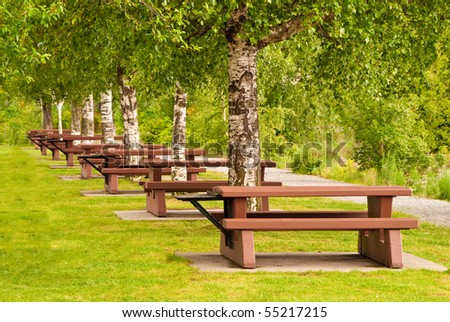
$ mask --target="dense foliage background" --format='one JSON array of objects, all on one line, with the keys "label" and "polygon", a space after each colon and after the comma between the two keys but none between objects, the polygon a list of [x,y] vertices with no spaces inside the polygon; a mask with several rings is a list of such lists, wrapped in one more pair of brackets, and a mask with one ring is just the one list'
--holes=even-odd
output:
[{"label": "dense foliage background", "polygon": [[[449,146],[450,142],[450,33],[448,4],[444,1],[431,1],[426,4],[397,1],[382,5],[375,1],[344,1],[333,8],[334,23],[325,30],[307,29],[286,41],[266,47],[258,56],[258,85],[262,152],[265,158],[276,159],[281,167],[290,167],[299,172],[318,174],[348,181],[409,185],[419,193],[450,200]],[[1,70],[0,95],[0,144],[26,144],[26,130],[41,127],[40,101],[44,92],[49,97],[49,85],[57,96],[70,92],[74,98],[102,84],[111,84],[114,62],[126,63],[134,68],[133,81],[138,90],[139,120],[142,142],[171,143],[174,81],[180,78],[188,91],[188,145],[205,147],[213,154],[224,154],[227,146],[227,109],[226,54],[223,43],[212,35],[201,38],[190,46],[171,46],[166,39],[175,37],[173,26],[169,37],[163,34],[168,22],[158,16],[156,27],[145,25],[146,18],[145,1],[106,1],[97,3],[81,1],[71,5],[65,1],[22,1],[20,7],[7,0],[2,5],[2,56],[5,62]],[[195,18],[202,16],[205,21],[216,19],[212,1],[210,6],[196,6]],[[117,87],[113,86],[116,128],[121,132],[121,119]],[[63,127],[70,128],[70,103],[64,106]],[[276,1],[265,10],[275,12],[276,3],[284,1]],[[93,7],[97,10],[95,16],[86,12]]]}]

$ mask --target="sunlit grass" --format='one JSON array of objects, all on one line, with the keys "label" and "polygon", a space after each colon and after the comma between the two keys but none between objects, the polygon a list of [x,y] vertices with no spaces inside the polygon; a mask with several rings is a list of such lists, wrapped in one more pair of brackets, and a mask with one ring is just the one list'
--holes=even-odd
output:
[{"label": "sunlit grass", "polygon": [[[0,301],[446,301],[450,300],[450,276],[447,271],[443,273],[424,270],[386,270],[368,273],[311,272],[301,273],[200,273],[189,265],[187,261],[177,256],[176,252],[218,252],[219,232],[207,221],[122,221],[112,211],[145,209],[145,197],[82,197],[79,190],[98,190],[103,188],[102,179],[63,181],[58,176],[79,174],[77,169],[49,169],[50,164],[64,164],[39,155],[38,151],[28,148],[2,146],[0,150],[1,187],[0,192]],[[257,250],[263,252],[316,251],[356,251],[356,232],[257,232],[255,236]],[[422,223],[420,229],[403,232],[404,251],[450,267],[449,241],[450,229]],[[283,209],[361,209],[361,205],[321,198],[280,198],[272,200],[271,207]],[[137,183],[121,179],[118,187],[136,190],[140,189]],[[184,203],[168,198],[169,207],[191,207],[188,203]],[[209,174],[218,178],[223,174]]]}]

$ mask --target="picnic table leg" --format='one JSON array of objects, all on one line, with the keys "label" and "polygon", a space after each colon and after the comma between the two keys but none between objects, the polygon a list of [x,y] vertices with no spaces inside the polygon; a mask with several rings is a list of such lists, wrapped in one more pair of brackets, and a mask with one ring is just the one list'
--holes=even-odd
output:
[{"label": "picnic table leg", "polygon": [[[68,152],[70,153],[66,153],[66,162],[67,166],[74,166],[74,153]],[[66,148],[73,148],[73,141],[71,140],[67,140],[66,143]]]},{"label": "picnic table leg", "polygon": [[105,177],[105,183],[104,187],[107,192],[112,194],[116,194],[119,192],[118,185],[118,174],[107,174]]},{"label": "picnic table leg", "polygon": [[146,208],[147,212],[159,217],[163,217],[167,216],[166,202],[165,197],[165,191],[163,190],[154,190],[147,192],[146,201]]},{"label": "picnic table leg", "polygon": [[93,174],[93,170],[91,165],[86,161],[84,161],[81,166],[81,177],[84,179],[91,179]]},{"label": "picnic table leg", "polygon": [[69,153],[66,154],[66,162],[67,166],[74,166],[74,154],[69,152]]},{"label": "picnic table leg", "polygon": [[[359,243],[358,247],[359,253],[376,261],[386,266],[394,268],[399,268],[403,267],[403,259],[401,237],[401,230],[388,230],[380,229],[373,231],[365,231],[359,232]],[[368,199],[368,216],[372,218],[380,217],[381,218],[389,218],[392,214],[392,201],[393,197],[374,197],[370,196]]]},{"label": "picnic table leg", "polygon": [[198,174],[196,173],[187,173],[187,180],[190,181],[197,181],[198,179]]},{"label": "picnic table leg", "polygon": [[52,160],[60,160],[60,156],[59,151],[57,148],[55,148],[51,150],[52,154]]},{"label": "picnic table leg", "polygon": [[[148,212],[156,216],[161,217],[167,216],[166,202],[165,197],[165,190],[154,190],[147,193],[146,202],[146,208]],[[149,167],[149,181],[162,181],[162,168],[155,168]]]},{"label": "picnic table leg", "polygon": [[[222,232],[221,237],[220,253],[243,268],[256,268],[256,258],[255,253],[253,231],[251,230],[238,230],[236,231],[232,231],[232,243],[229,245],[225,236]],[[236,199],[232,199],[228,208],[229,214],[225,214],[225,216],[230,216],[234,218],[246,218],[246,198],[238,198]]]}]

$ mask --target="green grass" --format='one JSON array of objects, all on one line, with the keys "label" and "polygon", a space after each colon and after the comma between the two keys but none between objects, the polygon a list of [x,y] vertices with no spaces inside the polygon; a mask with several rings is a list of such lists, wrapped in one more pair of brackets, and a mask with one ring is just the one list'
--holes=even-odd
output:
[{"label": "green grass", "polygon": [[[178,252],[218,252],[219,233],[208,221],[122,221],[114,215],[113,210],[144,209],[145,197],[104,197],[88,198],[80,195],[80,190],[96,190],[102,187],[102,179],[71,181],[61,181],[58,176],[64,174],[77,174],[77,169],[61,170],[49,169],[49,165],[62,162],[55,162],[29,147],[12,147],[0,146],[1,188],[0,193],[0,301],[450,301],[450,272],[436,272],[424,270],[385,270],[367,273],[357,272],[344,273],[336,272],[277,273],[252,272],[224,273],[201,273],[189,266],[187,261],[174,255]],[[257,250],[266,252],[289,251],[356,251],[356,232],[260,232],[255,237]],[[450,263],[449,245],[450,229],[423,223],[419,230],[404,231],[404,250],[449,267]],[[279,198],[272,203],[273,207],[287,209],[360,209],[360,205],[323,199]],[[119,187],[137,189],[137,183],[121,180]],[[169,201],[170,206],[190,208],[189,204]]]}]

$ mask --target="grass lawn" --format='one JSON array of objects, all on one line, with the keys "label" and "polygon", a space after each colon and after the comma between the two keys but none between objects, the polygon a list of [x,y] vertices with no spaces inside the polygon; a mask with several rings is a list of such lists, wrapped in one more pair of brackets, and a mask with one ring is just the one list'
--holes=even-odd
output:
[{"label": "grass lawn", "polygon": [[[0,301],[241,301],[450,301],[450,272],[436,272],[424,270],[386,270],[368,273],[356,272],[344,273],[334,272],[278,273],[249,272],[229,273],[201,273],[190,267],[184,259],[175,256],[175,252],[218,252],[219,232],[207,221],[123,221],[114,214],[114,210],[144,209],[145,197],[104,197],[88,198],[80,195],[80,190],[97,190],[102,188],[102,179],[70,181],[59,180],[58,175],[77,174],[79,170],[50,169],[49,165],[59,163],[29,147],[16,147],[0,146],[1,187],[0,192]],[[357,232],[259,232],[255,238],[257,250],[267,252],[296,251],[355,251]],[[419,230],[403,231],[404,251],[450,267],[450,229],[422,222]],[[283,198],[272,201],[272,207],[289,210],[294,208],[361,209],[361,205],[314,198]],[[137,183],[121,180],[120,188],[138,189]],[[189,204],[169,200],[169,206],[191,208]]]}]

